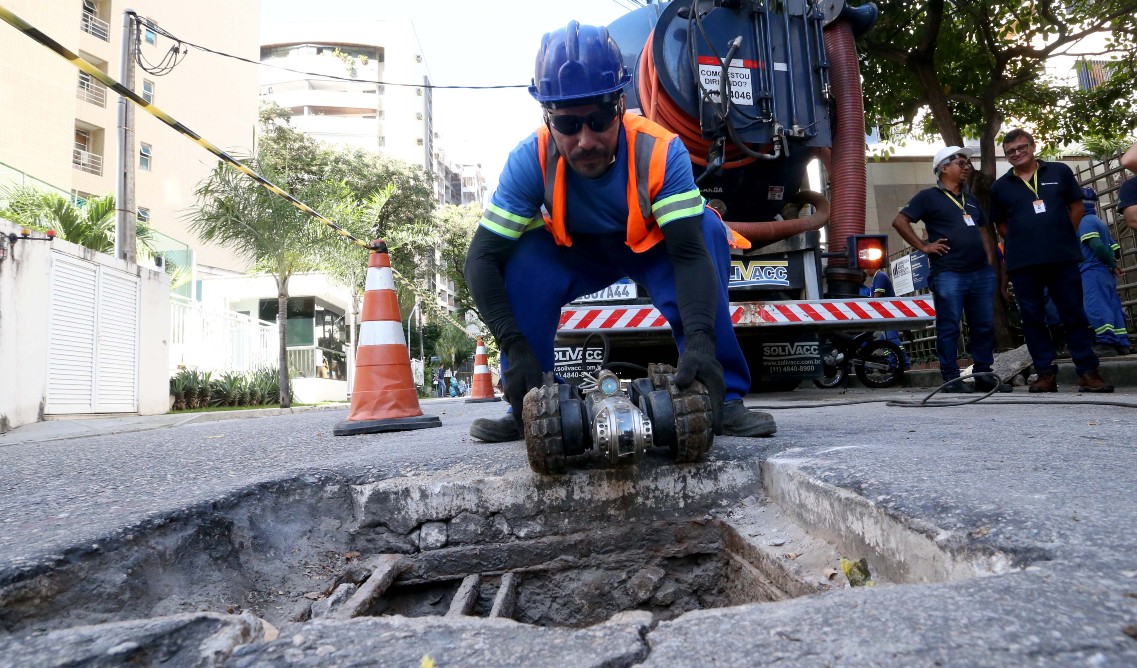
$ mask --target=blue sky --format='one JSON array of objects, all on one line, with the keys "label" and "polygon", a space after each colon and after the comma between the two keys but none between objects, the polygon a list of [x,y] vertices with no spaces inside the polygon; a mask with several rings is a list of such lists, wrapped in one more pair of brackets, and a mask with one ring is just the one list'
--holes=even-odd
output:
[{"label": "blue sky", "polygon": [[[546,2],[542,0],[419,0],[415,2],[380,0],[262,0],[262,21],[412,19],[433,82],[438,85],[474,85],[529,84],[540,36],[575,19],[583,23],[605,25],[626,13],[631,3],[626,0],[573,0],[569,2]],[[435,125],[441,141],[451,155],[464,161],[480,161],[492,190],[509,151],[541,122],[538,106],[523,88],[490,91],[436,90],[434,98]]]}]

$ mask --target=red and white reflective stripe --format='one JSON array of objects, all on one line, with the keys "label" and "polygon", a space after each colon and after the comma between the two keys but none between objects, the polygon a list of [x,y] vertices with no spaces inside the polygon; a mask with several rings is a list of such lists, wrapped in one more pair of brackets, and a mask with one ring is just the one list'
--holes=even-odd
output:
[{"label": "red and white reflective stripe", "polygon": [[[871,321],[888,321],[916,323],[933,321],[936,314],[931,296],[881,299],[824,300],[772,303],[748,302],[731,304],[732,323],[740,327],[774,325],[806,325],[818,323],[863,323]],[[564,331],[634,331],[670,328],[666,320],[656,308],[649,306],[569,306],[562,309],[559,330]]]},{"label": "red and white reflective stripe", "polygon": [[366,321],[361,323],[358,346],[381,345],[389,345],[393,344],[406,345],[401,324],[397,321]]},{"label": "red and white reflective stripe", "polygon": [[367,271],[366,278],[365,290],[369,291],[376,290],[395,290],[392,268],[388,267],[369,267]]}]

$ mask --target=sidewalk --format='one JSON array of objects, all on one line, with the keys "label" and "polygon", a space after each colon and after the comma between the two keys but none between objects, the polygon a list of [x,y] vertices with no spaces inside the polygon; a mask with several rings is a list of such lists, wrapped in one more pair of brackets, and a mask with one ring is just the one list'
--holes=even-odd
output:
[{"label": "sidewalk", "polygon": [[[40,422],[22,426],[0,436],[0,448],[24,443],[41,442],[96,436],[122,434],[181,426],[191,424],[295,414],[324,410],[338,410],[350,407],[347,402],[296,406],[286,409],[276,407],[254,408],[245,410],[213,411],[194,413],[173,413],[144,416],[133,414],[110,416],[103,414],[56,417]],[[465,398],[428,398],[420,400],[423,407],[456,402],[464,402]]]},{"label": "sidewalk", "polygon": [[189,424],[300,413],[313,411],[345,408],[347,404],[335,404],[300,406],[284,409],[278,407],[256,408],[246,410],[214,411],[194,413],[173,413],[145,416],[130,414],[109,417],[105,415],[81,415],[62,417],[22,426],[0,436],[0,447],[33,442],[42,442],[94,436],[122,434],[180,426]]}]

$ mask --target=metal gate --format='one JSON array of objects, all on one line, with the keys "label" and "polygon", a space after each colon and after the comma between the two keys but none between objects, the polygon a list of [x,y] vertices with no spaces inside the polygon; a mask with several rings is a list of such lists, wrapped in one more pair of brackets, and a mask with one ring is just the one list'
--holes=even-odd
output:
[{"label": "metal gate", "polygon": [[52,258],[46,414],[134,412],[138,411],[138,380],[140,285],[136,276],[53,251]]}]

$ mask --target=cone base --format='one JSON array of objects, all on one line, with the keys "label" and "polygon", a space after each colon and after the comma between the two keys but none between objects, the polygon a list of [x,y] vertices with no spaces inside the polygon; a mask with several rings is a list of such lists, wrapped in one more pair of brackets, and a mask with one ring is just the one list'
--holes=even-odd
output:
[{"label": "cone base", "polygon": [[334,436],[341,436],[402,431],[441,427],[441,421],[439,417],[431,415],[422,415],[413,417],[384,419],[380,420],[345,421],[336,425],[333,431]]},{"label": "cone base", "polygon": [[465,403],[479,403],[496,402],[501,401],[501,398],[494,396],[495,397],[479,398],[471,398],[467,399]]}]

